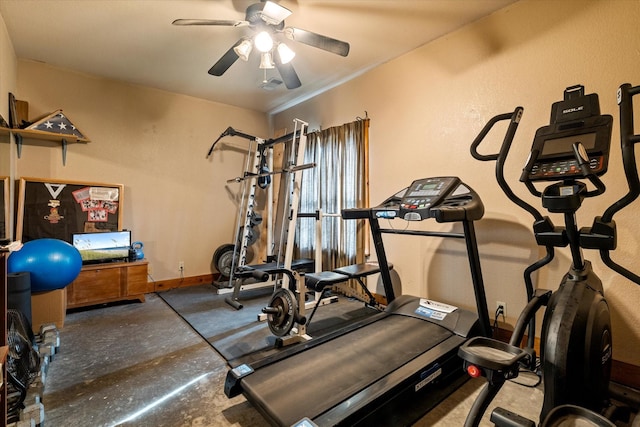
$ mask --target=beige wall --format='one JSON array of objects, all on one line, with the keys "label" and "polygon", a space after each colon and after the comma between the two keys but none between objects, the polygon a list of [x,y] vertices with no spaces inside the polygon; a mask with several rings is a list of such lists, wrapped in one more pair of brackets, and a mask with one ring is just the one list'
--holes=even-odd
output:
[{"label": "beige wall", "polygon": [[[493,115],[512,111],[518,105],[524,106],[525,112],[508,161],[506,175],[522,197],[540,206],[517,181],[536,129],[548,123],[551,103],[562,99],[564,88],[576,84],[584,84],[588,93],[599,92],[602,110],[615,116],[610,172],[603,178],[609,189],[603,197],[586,201],[578,217],[584,226],[590,226],[592,218],[625,192],[620,160],[616,90],[624,82],[640,85],[640,58],[638,53],[640,2],[629,0],[599,1],[525,1],[512,5],[488,17],[373,70],[356,79],[276,116],[272,125],[277,128],[296,116],[310,121],[310,127],[326,127],[348,122],[367,111],[370,117],[371,201],[377,204],[415,179],[427,176],[458,175],[481,194],[487,214],[477,227],[490,311],[494,311],[496,300],[507,301],[508,321],[513,324],[526,299],[521,277],[524,267],[538,255],[530,230],[532,218],[507,200],[495,183],[493,164],[476,162],[469,154],[469,146],[478,132]],[[388,256],[400,273],[405,293],[443,299],[465,306],[474,307],[461,243],[394,236],[387,239]],[[586,254],[592,260],[605,285],[608,300],[613,312],[614,354],[616,359],[640,365],[640,355],[637,351],[640,340],[640,288],[604,267],[595,252]],[[617,216],[619,248],[613,255],[615,259],[639,272],[637,258],[640,251],[639,201]],[[553,266],[541,274],[539,286],[555,289],[570,262],[568,251],[559,250]],[[495,151],[502,139],[504,127],[488,139],[484,152]],[[562,220],[554,216],[557,225]]]},{"label": "beige wall", "polygon": [[61,108],[71,120],[92,142],[85,144],[69,144],[66,163],[63,167],[60,143],[24,144],[21,159],[16,160],[16,176],[124,184],[124,228],[131,229],[135,240],[143,241],[145,256],[150,262],[152,277],[157,280],[179,277],[178,262],[185,261],[185,276],[210,274],[213,251],[220,245],[232,241],[237,209],[233,197],[239,187],[236,183],[226,187],[226,180],[241,174],[245,157],[243,152],[230,150],[228,145],[237,145],[245,151],[249,141],[231,138],[223,140],[209,159],[205,158],[211,144],[229,125],[250,134],[265,136],[268,124],[264,114],[153,89],[134,86],[52,67],[45,64],[20,60],[18,66],[17,98],[29,101],[30,119]]},{"label": "beige wall", "polygon": [[[12,45],[9,39],[4,20],[0,14],[0,94],[5,94],[0,96],[0,114],[7,122],[9,121],[8,106],[8,92],[15,92],[16,88],[17,59]],[[12,176],[12,162],[9,160],[14,156],[15,149],[13,145],[9,143],[9,135],[2,135],[0,138],[0,176]],[[13,206],[10,206],[8,231],[12,229],[13,219]]]},{"label": "beige wall", "polygon": [[[0,14],[0,93],[5,94],[15,91],[17,66],[17,59],[13,47],[9,38],[4,20]],[[5,120],[9,121],[8,112],[8,99],[7,102],[0,102],[0,113]]]}]

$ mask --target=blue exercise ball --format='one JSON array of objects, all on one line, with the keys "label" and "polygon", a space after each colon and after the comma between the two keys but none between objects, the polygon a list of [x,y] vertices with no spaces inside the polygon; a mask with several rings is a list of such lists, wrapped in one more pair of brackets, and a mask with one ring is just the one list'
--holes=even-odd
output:
[{"label": "blue exercise ball", "polygon": [[76,279],[82,267],[82,260],[79,251],[69,243],[57,239],[43,238],[26,242],[20,250],[12,252],[8,258],[7,263],[8,273],[29,272],[32,292],[46,291],[60,289],[65,287]]}]

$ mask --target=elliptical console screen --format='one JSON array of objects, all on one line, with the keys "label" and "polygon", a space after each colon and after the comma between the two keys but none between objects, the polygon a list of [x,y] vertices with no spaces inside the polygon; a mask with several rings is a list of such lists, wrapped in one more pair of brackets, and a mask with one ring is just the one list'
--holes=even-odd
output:
[{"label": "elliptical console screen", "polygon": [[455,177],[437,177],[435,178],[426,178],[414,181],[406,192],[400,203],[400,217],[409,221],[419,221],[430,217],[429,212],[430,208],[437,205],[449,194],[457,187],[460,182],[459,178]]},{"label": "elliptical console screen", "polygon": [[577,136],[572,136],[545,140],[543,147],[542,156],[565,155],[572,152],[572,145],[576,142],[580,142],[588,150],[593,150],[596,146],[596,133],[590,133]]},{"label": "elliptical console screen", "polygon": [[565,99],[553,104],[552,108],[550,125],[538,129],[535,136],[529,160],[520,181],[553,180],[580,177],[584,176],[573,150],[573,145],[579,143],[584,147],[589,158],[589,168],[591,173],[599,176],[605,173],[607,169],[613,119],[611,115],[601,115],[597,94],[584,95],[584,86],[576,86],[565,89]]}]

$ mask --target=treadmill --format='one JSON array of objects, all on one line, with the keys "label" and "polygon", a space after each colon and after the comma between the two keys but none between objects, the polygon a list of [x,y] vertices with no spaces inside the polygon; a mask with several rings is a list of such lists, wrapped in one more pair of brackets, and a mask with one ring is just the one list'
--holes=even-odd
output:
[{"label": "treadmill", "polygon": [[[484,208],[478,194],[456,177],[436,177],[416,180],[407,188],[389,198],[378,207],[342,210],[342,218],[369,221],[388,304],[384,310],[335,332],[297,345],[254,363],[241,365],[228,371],[224,392],[230,398],[242,394],[271,424],[279,426],[389,425],[409,425],[416,421],[466,381],[461,360],[457,355],[458,348],[471,337],[482,335],[490,338],[491,330],[473,222],[483,217]],[[459,283],[461,293],[474,287],[477,313],[423,298],[394,294],[382,237],[386,233],[465,239],[472,284]],[[440,223],[462,223],[463,232],[436,232],[406,229],[382,229],[378,219],[415,221],[434,220]]]}]

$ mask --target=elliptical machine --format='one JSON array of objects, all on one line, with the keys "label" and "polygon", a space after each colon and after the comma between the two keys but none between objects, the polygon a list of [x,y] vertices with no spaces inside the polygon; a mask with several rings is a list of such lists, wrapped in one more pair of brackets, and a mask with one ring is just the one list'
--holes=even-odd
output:
[{"label": "elliptical machine", "polygon": [[[523,110],[520,106],[513,112],[494,117],[485,127],[471,147],[473,157],[482,161],[496,161],[496,179],[507,197],[534,217],[533,229],[537,244],[546,248],[546,255],[525,270],[524,278],[529,302],[518,318],[509,344],[483,337],[474,338],[463,345],[457,354],[464,360],[464,368],[472,377],[485,376],[488,381],[473,405],[464,427],[478,426],[485,411],[506,380],[517,377],[521,368],[536,370],[538,366],[534,348],[535,314],[541,307],[546,306],[541,334],[541,366],[544,390],[544,399],[540,417],[541,426],[559,425],[568,420],[582,420],[580,425],[613,426],[611,422],[599,414],[604,407],[607,399],[612,357],[612,340],[610,316],[601,281],[593,271],[590,263],[582,256],[582,249],[597,249],[605,265],[639,285],[640,277],[611,260],[609,252],[617,248],[616,226],[612,216],[635,200],[640,193],[640,186],[633,144],[640,142],[640,135],[634,135],[632,97],[640,92],[640,87],[623,84],[618,90],[622,155],[626,179],[629,189],[626,195],[606,209],[603,215],[595,218],[592,227],[578,228],[576,214],[584,199],[599,196],[605,192],[605,186],[599,177],[607,171],[613,117],[600,114],[598,94],[585,95],[583,85],[566,88],[563,100],[552,104],[550,124],[536,131],[530,155],[520,178],[531,194],[542,199],[542,204],[549,212],[564,214],[564,226],[555,226],[550,218],[514,194],[504,178],[504,164]],[[556,291],[533,288],[532,274],[554,258],[554,247],[570,247],[572,264]],[[495,124],[503,120],[510,120],[509,129],[498,154],[483,155],[477,152],[478,145]],[[502,408],[496,408],[491,415],[491,421],[499,426],[535,426],[534,422]],[[555,181],[541,192],[533,184],[540,181]],[[527,326],[529,330],[526,348],[520,347]],[[590,182],[595,188],[590,190],[584,181]]]}]

